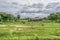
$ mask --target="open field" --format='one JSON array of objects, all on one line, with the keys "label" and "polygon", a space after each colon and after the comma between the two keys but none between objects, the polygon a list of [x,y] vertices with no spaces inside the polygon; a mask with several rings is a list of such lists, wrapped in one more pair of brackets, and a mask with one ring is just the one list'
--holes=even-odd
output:
[{"label": "open field", "polygon": [[20,23],[8,23],[0,24],[0,40],[14,40],[12,39],[17,40],[50,40],[48,39],[53,40],[60,40],[60,23],[51,23],[53,22],[48,23],[36,22],[28,22],[24,24]]}]

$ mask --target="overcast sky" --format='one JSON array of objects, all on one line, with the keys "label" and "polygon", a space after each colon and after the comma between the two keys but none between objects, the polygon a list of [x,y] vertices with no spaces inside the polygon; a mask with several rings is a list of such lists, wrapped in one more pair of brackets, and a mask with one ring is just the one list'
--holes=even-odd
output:
[{"label": "overcast sky", "polygon": [[16,2],[20,4],[27,4],[38,3],[44,3],[55,2],[60,2],[60,0],[0,0],[1,1],[7,1],[12,2]]}]

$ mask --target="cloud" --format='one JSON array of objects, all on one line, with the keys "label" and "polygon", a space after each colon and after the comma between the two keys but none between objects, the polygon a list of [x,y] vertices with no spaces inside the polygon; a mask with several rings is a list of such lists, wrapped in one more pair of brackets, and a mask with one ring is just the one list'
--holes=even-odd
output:
[{"label": "cloud", "polygon": [[0,0],[1,1],[5,1],[12,2],[16,2],[20,4],[29,4],[38,3],[42,3],[46,4],[44,3],[55,2],[60,2],[60,0]]}]

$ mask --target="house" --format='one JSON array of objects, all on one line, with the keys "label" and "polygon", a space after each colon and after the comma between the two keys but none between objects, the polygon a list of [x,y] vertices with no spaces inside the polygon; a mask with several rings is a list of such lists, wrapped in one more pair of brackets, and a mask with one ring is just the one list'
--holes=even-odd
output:
[{"label": "house", "polygon": [[31,18],[28,20],[29,22],[34,21],[40,21],[44,18],[42,18],[38,16],[36,17]]}]

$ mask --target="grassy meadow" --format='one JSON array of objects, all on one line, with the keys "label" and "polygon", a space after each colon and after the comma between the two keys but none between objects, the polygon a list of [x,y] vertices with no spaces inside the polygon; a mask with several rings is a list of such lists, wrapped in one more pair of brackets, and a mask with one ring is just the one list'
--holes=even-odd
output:
[{"label": "grassy meadow", "polygon": [[24,24],[21,20],[20,22],[15,22],[11,23],[13,22],[8,22],[0,23],[0,40],[59,40],[60,38],[60,23],[50,22],[42,22],[44,21],[40,22],[42,21],[32,22],[24,21]]},{"label": "grassy meadow", "polygon": [[[16,17],[10,14],[8,14],[4,12],[0,12],[0,40],[60,40],[60,13],[53,13],[48,16],[48,17],[40,19],[41,18],[36,17],[35,19],[33,18],[34,19],[28,18],[22,19],[21,20],[20,15],[16,15],[18,16]],[[39,19],[36,19],[37,18]]]}]

